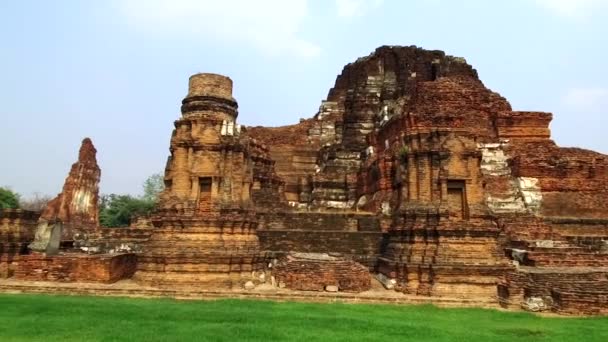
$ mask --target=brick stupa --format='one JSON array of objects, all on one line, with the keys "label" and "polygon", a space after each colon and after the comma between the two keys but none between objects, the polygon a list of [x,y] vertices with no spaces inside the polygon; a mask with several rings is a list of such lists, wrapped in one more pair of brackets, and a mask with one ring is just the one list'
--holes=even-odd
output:
[{"label": "brick stupa", "polygon": [[252,272],[262,268],[258,238],[255,232],[257,224],[255,214],[252,210],[251,189],[253,185],[253,166],[250,161],[255,151],[241,134],[241,128],[236,122],[237,114],[237,103],[232,96],[232,82],[228,77],[212,74],[197,74],[190,77],[188,94],[181,104],[182,117],[176,121],[170,144],[171,155],[168,159],[165,174],[165,189],[161,195],[157,212],[152,219],[155,229],[150,242],[140,260],[136,278],[143,283],[158,285],[184,285],[232,287],[252,277]]}]

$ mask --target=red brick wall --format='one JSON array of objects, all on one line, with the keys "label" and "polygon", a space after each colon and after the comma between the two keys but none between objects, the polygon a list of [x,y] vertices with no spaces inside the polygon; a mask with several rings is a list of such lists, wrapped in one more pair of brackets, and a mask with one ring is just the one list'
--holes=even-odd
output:
[{"label": "red brick wall", "polygon": [[130,278],[136,270],[136,254],[98,255],[70,254],[51,256],[46,256],[43,254],[32,254],[30,255],[21,256],[17,264],[14,276],[17,280],[40,281],[77,282],[89,282],[112,283],[122,279]]},{"label": "red brick wall", "polygon": [[280,261],[274,268],[272,273],[278,282],[284,282],[287,288],[295,290],[314,291],[324,291],[325,287],[329,285],[337,286],[339,291],[352,292],[359,292],[371,289],[371,277],[367,267],[350,260],[319,260],[293,259],[289,256]]}]

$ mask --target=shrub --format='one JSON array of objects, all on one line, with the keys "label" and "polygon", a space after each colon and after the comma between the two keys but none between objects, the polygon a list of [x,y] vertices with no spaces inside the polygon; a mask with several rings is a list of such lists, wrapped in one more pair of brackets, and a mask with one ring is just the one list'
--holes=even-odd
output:
[{"label": "shrub", "polygon": [[16,193],[7,188],[0,187],[0,209],[19,208],[19,195]]}]

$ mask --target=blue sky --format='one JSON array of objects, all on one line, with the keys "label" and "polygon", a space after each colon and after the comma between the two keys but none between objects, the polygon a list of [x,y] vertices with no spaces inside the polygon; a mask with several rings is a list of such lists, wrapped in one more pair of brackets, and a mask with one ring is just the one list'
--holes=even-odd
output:
[{"label": "blue sky", "polygon": [[0,70],[2,77],[0,84],[0,185],[6,185],[28,197],[35,192],[54,195],[59,192],[83,137],[91,137],[97,148],[102,175],[101,193],[141,193],[141,183],[151,174],[162,171],[167,158],[172,122],[179,117],[180,100],[186,95],[188,75],[198,72],[214,72],[230,76],[235,83],[234,95],[239,103],[239,120],[242,124],[275,126],[298,122],[299,118],[312,116],[344,65],[382,45],[415,45],[466,58],[478,71],[485,84],[508,99],[515,110],[540,110],[555,113],[551,127],[555,141],[562,146],[578,146],[608,153],[608,67],[608,0],[513,0],[509,1],[375,0],[224,0],[220,1],[186,0],[59,1],[0,0]]}]

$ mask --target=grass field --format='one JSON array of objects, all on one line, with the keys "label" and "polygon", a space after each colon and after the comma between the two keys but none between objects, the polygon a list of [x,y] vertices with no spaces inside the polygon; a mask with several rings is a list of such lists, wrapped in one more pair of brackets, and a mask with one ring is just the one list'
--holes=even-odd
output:
[{"label": "grass field", "polygon": [[527,341],[531,340],[570,341],[608,341],[608,318],[543,318],[528,314],[479,309],[443,309],[430,306],[364,305],[354,304],[325,304],[232,300],[208,301],[177,301],[173,300],[27,295],[0,295],[0,341],[165,341],[169,340],[188,341],[235,341],[239,340],[262,341],[284,340],[303,341],[408,341]]}]

